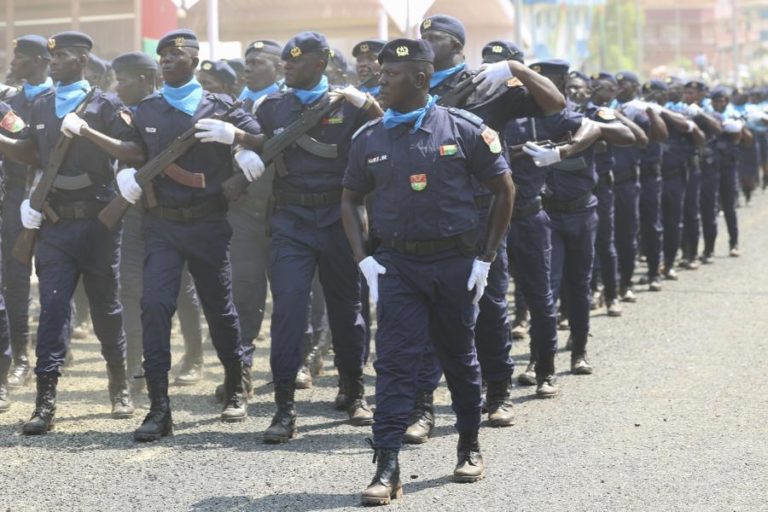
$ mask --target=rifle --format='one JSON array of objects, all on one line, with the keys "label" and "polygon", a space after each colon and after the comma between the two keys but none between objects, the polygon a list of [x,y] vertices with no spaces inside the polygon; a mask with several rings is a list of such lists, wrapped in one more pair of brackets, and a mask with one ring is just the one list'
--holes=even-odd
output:
[{"label": "rifle", "polygon": [[456,84],[456,86],[444,95],[438,98],[437,103],[438,105],[446,107],[462,107],[469,96],[476,90],[479,83],[474,83],[473,80],[476,75],[472,74],[470,76]]},{"label": "rifle", "polygon": [[[335,110],[343,100],[343,95],[333,99],[328,98],[309,108],[302,113],[297,120],[292,123],[279,133],[267,140],[264,144],[260,157],[266,166],[282,155],[285,150],[316,125],[323,118]],[[223,182],[222,189],[226,198],[231,201],[237,200],[249,184],[249,182],[243,173],[237,173]]]},{"label": "rifle", "polygon": [[[65,159],[74,140],[74,136],[68,137],[62,133],[51,152],[46,166],[39,181],[30,196],[30,207],[35,210],[44,212],[48,219],[55,224],[61,219],[47,203],[48,196],[51,191],[58,172]],[[20,262],[26,265],[30,264],[33,255],[38,229],[23,228],[12,249],[12,256]],[[73,112],[80,116],[96,92],[96,88],[91,88],[85,97]]]},{"label": "rifle", "polygon": [[[135,174],[135,180],[142,189],[146,186],[199,141],[194,135],[198,131],[193,125],[171,142],[167,148],[142,166]],[[131,205],[120,193],[98,213],[98,218],[102,224],[110,230],[117,229],[123,217]],[[225,112],[212,116],[213,119],[225,119],[243,104],[238,100],[228,108]]]},{"label": "rifle", "polygon": [[[546,148],[553,148],[565,146],[572,144],[572,136],[569,131],[567,137],[565,140],[554,142],[548,139],[539,141],[528,141]],[[509,157],[510,161],[527,155],[523,150],[526,143],[510,146],[508,148]]]}]

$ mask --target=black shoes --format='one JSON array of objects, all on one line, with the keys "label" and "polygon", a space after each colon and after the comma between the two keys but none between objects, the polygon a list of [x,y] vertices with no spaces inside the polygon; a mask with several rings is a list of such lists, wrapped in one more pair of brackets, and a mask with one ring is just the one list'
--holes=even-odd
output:
[{"label": "black shoes", "polygon": [[107,372],[109,384],[108,387],[110,399],[112,406],[111,416],[115,419],[125,419],[133,417],[135,410],[128,387],[128,379],[125,364],[120,365],[107,365]]},{"label": "black shoes", "polygon": [[245,373],[244,368],[248,368],[240,361],[225,367],[225,382],[224,386],[225,394],[224,408],[221,414],[221,420],[224,422],[243,422],[247,417],[247,401],[245,387]]},{"label": "black shoes", "polygon": [[373,462],[378,464],[374,477],[369,485],[363,492],[361,496],[361,503],[368,506],[389,505],[392,499],[396,499],[402,497],[403,493],[398,459],[399,449],[375,449],[374,453]]},{"label": "black shoes", "polygon": [[284,443],[295,437],[297,432],[296,423],[297,413],[296,415],[294,398],[295,392],[294,381],[275,383],[275,402],[277,406],[277,411],[272,420],[270,427],[264,432],[263,441],[269,444]]},{"label": "black shoes", "polygon": [[511,377],[500,381],[487,381],[486,405],[488,410],[488,421],[490,426],[495,427],[504,427],[514,425],[514,418],[512,410],[512,403],[510,399],[510,395]]},{"label": "black shoes", "polygon": [[134,440],[140,442],[151,442],[156,441],[163,437],[173,435],[173,425],[169,399],[168,394],[168,377],[166,373],[160,375],[146,376],[146,380],[150,401],[150,410],[142,424],[134,433]]},{"label": "black shoes", "polygon": [[37,375],[37,392],[35,409],[31,418],[23,425],[22,432],[25,435],[43,435],[54,428],[54,422],[56,407],[56,389],[58,381],[58,375],[52,373]]},{"label": "black shoes", "polygon": [[368,426],[373,424],[373,413],[365,398],[362,370],[358,374],[354,374],[343,372],[340,375],[340,379],[344,381],[344,387],[347,393],[346,395],[347,401],[345,405],[345,409],[349,417],[349,423],[354,426]]},{"label": "black shoes", "polygon": [[18,388],[26,386],[32,377],[32,369],[27,357],[22,355],[14,360],[14,363],[8,376],[8,387],[13,388]]},{"label": "black shoes", "polygon": [[484,478],[485,474],[483,461],[478,440],[478,431],[472,431],[474,432],[460,433],[457,448],[457,464],[453,473],[453,481],[461,483],[469,483],[478,481]]}]

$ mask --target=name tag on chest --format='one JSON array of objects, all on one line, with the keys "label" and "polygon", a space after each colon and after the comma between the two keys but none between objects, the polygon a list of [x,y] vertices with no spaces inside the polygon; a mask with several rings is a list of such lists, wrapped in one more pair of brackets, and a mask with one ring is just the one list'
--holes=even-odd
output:
[{"label": "name tag on chest", "polygon": [[145,127],[146,134],[147,133],[153,133],[153,134],[157,132],[157,129],[154,127]]}]

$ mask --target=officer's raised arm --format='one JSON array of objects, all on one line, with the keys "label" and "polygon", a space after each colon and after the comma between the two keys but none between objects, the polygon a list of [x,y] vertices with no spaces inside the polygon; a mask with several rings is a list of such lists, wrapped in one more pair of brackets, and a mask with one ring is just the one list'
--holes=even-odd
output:
[{"label": "officer's raised arm", "polygon": [[509,60],[481,66],[480,71],[474,80],[482,83],[478,87],[478,93],[488,94],[505,84],[512,78],[517,78],[526,88],[545,116],[555,114],[561,111],[566,105],[564,96],[550,80],[529,68],[518,60]]}]

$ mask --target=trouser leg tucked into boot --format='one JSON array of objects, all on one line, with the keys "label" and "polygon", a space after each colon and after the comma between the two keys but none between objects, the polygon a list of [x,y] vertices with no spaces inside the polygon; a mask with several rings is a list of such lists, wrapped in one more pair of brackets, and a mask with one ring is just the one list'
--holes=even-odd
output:
[{"label": "trouser leg tucked into boot", "polygon": [[584,335],[582,336],[572,336],[571,370],[571,373],[577,375],[588,375],[593,373],[593,368],[586,358],[587,354],[586,349],[588,335]]},{"label": "trouser leg tucked into boot", "polygon": [[277,411],[273,418],[270,426],[265,432],[263,437],[264,443],[284,443],[295,437],[297,432],[296,423],[297,413],[296,415],[294,398],[295,394],[295,388],[293,380],[286,382],[275,383],[275,402],[277,406]]},{"label": "trouser leg tucked into boot", "polygon": [[434,427],[434,417],[433,394],[432,392],[423,391],[418,393],[408,426],[403,438],[403,442],[410,444],[421,444],[427,442]]},{"label": "trouser leg tucked into boot", "polygon": [[500,381],[488,381],[487,386],[486,402],[487,404],[489,425],[493,427],[501,427],[514,425],[514,418],[512,410],[512,404],[509,391],[511,384],[511,377]]},{"label": "trouser leg tucked into boot", "polygon": [[31,419],[24,424],[22,431],[24,435],[42,435],[53,429],[56,406],[56,389],[58,381],[58,375],[51,373],[38,375],[37,380],[37,388],[36,405]]},{"label": "trouser leg tucked into boot", "polygon": [[361,496],[361,501],[363,505],[386,505],[390,504],[391,500],[399,498],[403,495],[398,457],[399,449],[385,449],[375,449],[374,453],[373,462],[377,464],[376,474],[369,485],[363,492]]},{"label": "trouser leg tucked into boot", "polygon": [[158,441],[161,437],[173,435],[173,425],[169,399],[168,394],[168,374],[162,374],[160,375],[146,375],[146,382],[150,400],[150,409],[141,426],[134,433],[134,440],[142,442]]},{"label": "trouser leg tucked into boot", "polygon": [[226,367],[225,368],[225,405],[221,415],[221,420],[225,422],[240,422],[245,420],[247,416],[247,404],[244,379],[243,363],[239,361]]},{"label": "trouser leg tucked into boot", "polygon": [[536,363],[536,382],[537,386],[536,393],[537,397],[542,398],[551,398],[557,396],[558,390],[555,384],[555,367],[554,362],[555,356],[554,352],[541,354],[540,360]]},{"label": "trouser leg tucked into boot", "polygon": [[345,387],[347,390],[347,397],[346,410],[349,416],[349,423],[355,426],[368,426],[373,424],[373,414],[367,402],[365,396],[362,370],[357,374],[342,372],[340,378],[345,381]]},{"label": "trouser leg tucked into boot", "polygon": [[125,419],[134,416],[134,407],[128,387],[128,382],[126,366],[122,364],[120,365],[107,365],[107,371],[109,382],[108,388],[110,399],[112,406],[111,416],[115,419]]},{"label": "trouser leg tucked into boot", "polygon": [[469,483],[478,481],[484,478],[484,465],[480,449],[478,438],[478,431],[476,430],[470,432],[460,433],[457,448],[457,463],[453,475],[453,481],[461,483]]}]

